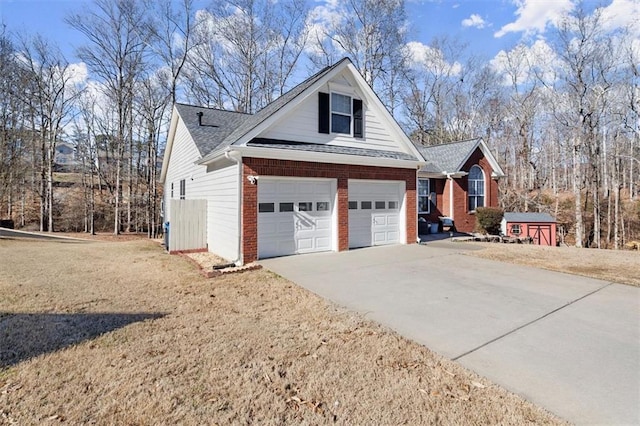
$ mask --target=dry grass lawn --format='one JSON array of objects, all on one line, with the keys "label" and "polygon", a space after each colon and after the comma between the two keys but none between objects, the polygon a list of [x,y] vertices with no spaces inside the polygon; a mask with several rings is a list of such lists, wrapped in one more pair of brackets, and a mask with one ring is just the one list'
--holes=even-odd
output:
[{"label": "dry grass lawn", "polygon": [[640,251],[616,250],[579,249],[574,247],[549,247],[534,245],[523,245],[488,243],[479,243],[475,242],[470,244],[481,244],[486,248],[476,251],[470,251],[466,254],[489,259],[537,267],[555,271],[570,273],[612,282],[636,286],[640,286]]},{"label": "dry grass lawn", "polygon": [[207,280],[201,277],[192,263],[182,257],[166,255],[156,243],[145,241],[65,243],[0,239],[0,424],[206,424],[556,424],[559,420],[520,398],[391,331],[333,305],[270,272],[262,270]]}]

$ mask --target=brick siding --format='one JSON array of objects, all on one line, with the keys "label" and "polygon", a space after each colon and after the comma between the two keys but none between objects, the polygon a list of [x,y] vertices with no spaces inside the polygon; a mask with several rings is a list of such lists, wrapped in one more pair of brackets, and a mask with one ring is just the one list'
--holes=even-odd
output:
[{"label": "brick siding", "polygon": [[[468,177],[453,179],[454,188],[453,193],[454,212],[450,212],[450,203],[449,182],[445,179],[431,179],[432,191],[436,191],[436,209],[429,214],[421,214],[427,221],[434,222],[439,221],[438,216],[452,216],[453,214],[456,229],[461,232],[473,232],[475,227],[476,221],[475,214],[468,211]],[[490,177],[493,170],[487,159],[478,147],[461,169],[468,172],[472,166],[477,164],[483,169],[485,176],[485,206],[490,207],[498,207],[498,181]]]},{"label": "brick siding", "polygon": [[406,232],[407,238],[406,243],[414,243],[417,237],[416,171],[412,169],[393,168],[351,165],[255,158],[243,158],[243,203],[242,220],[243,262],[247,263],[257,260],[257,194],[259,185],[253,185],[248,181],[247,176],[251,175],[314,178],[332,178],[337,179],[338,251],[348,250],[349,245],[348,218],[348,179],[388,180],[405,181],[406,185]]}]

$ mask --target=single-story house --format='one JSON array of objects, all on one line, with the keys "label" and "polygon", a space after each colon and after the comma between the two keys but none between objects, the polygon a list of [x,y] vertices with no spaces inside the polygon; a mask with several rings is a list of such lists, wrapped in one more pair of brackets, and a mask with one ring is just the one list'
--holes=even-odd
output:
[{"label": "single-story house", "polygon": [[374,245],[415,243],[417,239],[416,171],[426,165],[422,156],[359,73],[350,60],[346,58],[317,73],[253,115],[182,104],[174,105],[160,180],[164,185],[164,220],[169,223],[169,251],[206,249],[238,264],[248,263],[261,258],[321,251],[340,251]]},{"label": "single-story house", "polygon": [[437,223],[444,217],[452,220],[456,230],[460,232],[473,232],[475,225],[475,211],[477,207],[498,207],[498,179],[506,175],[484,141],[480,138],[469,140],[430,146],[416,145],[427,164],[418,170],[418,215],[427,222]]},{"label": "single-story house", "polygon": [[531,212],[523,213],[505,212],[501,224],[501,230],[503,235],[510,237],[518,237],[516,238],[530,237],[534,244],[550,246],[556,246],[557,243],[556,238],[557,224],[556,219],[547,213],[539,213]]}]

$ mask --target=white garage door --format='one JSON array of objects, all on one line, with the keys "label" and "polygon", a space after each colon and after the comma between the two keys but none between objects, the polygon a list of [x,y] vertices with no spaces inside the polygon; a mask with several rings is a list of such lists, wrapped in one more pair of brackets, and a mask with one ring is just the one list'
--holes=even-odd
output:
[{"label": "white garage door", "polygon": [[400,243],[400,214],[404,191],[404,182],[390,181],[355,181],[349,180],[349,248]]},{"label": "white garage door", "polygon": [[262,258],[332,250],[332,213],[334,209],[333,187],[335,183],[330,180],[308,179],[303,180],[260,178],[258,185],[258,257]]}]

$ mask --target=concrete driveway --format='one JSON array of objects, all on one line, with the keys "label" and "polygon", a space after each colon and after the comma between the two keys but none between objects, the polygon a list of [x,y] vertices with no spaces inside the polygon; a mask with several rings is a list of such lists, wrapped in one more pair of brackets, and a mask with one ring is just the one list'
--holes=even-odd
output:
[{"label": "concrete driveway", "polygon": [[327,299],[360,313],[457,362],[573,423],[624,424],[640,424],[640,289],[571,275],[486,260],[464,255],[466,250],[475,248],[472,244],[435,243],[428,245],[391,246],[362,249],[339,253],[322,253],[261,260],[263,266]]}]

